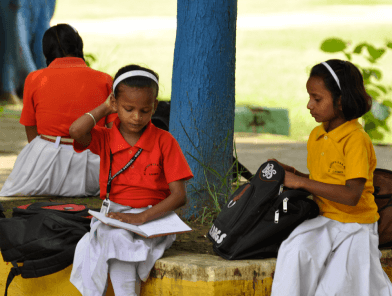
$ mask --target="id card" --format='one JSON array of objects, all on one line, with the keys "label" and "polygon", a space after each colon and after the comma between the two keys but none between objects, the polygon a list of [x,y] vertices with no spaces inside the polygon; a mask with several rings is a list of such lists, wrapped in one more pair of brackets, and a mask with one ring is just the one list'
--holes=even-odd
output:
[{"label": "id card", "polygon": [[102,204],[101,208],[100,213],[102,213],[106,215],[108,214],[110,207],[110,201],[109,199],[105,199]]}]

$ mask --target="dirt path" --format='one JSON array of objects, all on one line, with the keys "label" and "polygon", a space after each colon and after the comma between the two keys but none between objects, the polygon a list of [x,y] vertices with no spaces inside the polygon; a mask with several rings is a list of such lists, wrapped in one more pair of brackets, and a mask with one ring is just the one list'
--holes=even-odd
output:
[{"label": "dirt path", "polygon": [[0,119],[0,189],[1,189],[6,179],[11,172],[17,156],[23,148],[27,143],[25,131],[23,126],[19,123],[19,119],[13,116],[11,117],[5,117],[1,116]]}]

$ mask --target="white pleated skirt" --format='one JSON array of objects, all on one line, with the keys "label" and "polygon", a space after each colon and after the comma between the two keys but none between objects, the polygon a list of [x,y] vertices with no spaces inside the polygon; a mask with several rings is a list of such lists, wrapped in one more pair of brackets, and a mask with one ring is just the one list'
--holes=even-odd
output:
[{"label": "white pleated skirt", "polygon": [[[89,233],[86,233],[78,243],[75,252],[73,266],[71,274],[70,281],[80,292],[84,296],[103,295],[107,287],[107,281],[110,259],[115,259],[126,262],[136,263],[136,269],[138,277],[145,282],[148,278],[149,274],[155,263],[163,254],[166,249],[170,248],[177,235],[171,235],[152,238],[144,238],[132,232],[126,230],[105,225],[95,218],[93,218],[91,224],[91,229]],[[115,212],[132,213],[136,211],[130,207],[111,202],[110,207],[110,212]]]},{"label": "white pleated skirt", "polygon": [[37,136],[35,139],[25,146],[17,158],[11,173],[5,182],[0,192],[0,196],[71,196],[75,197],[90,196],[95,196],[99,195],[99,171],[100,157],[89,150],[84,151],[80,153],[75,152],[72,145],[60,145],[44,140]]},{"label": "white pleated skirt", "polygon": [[273,281],[271,296],[392,296],[392,285],[387,275],[383,270],[380,262],[381,254],[378,248],[378,235],[377,224],[342,223],[319,215],[316,219],[308,220],[299,225],[282,244],[278,253],[276,268]]}]

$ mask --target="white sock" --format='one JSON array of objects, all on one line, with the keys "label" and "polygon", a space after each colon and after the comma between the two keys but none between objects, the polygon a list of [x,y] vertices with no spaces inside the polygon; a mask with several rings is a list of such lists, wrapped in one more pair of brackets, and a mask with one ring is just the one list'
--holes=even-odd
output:
[{"label": "white sock", "polygon": [[114,291],[116,296],[136,296],[140,295],[140,280],[136,272],[136,264],[138,263],[132,262],[126,262],[115,259],[111,259],[109,262],[109,272]]}]

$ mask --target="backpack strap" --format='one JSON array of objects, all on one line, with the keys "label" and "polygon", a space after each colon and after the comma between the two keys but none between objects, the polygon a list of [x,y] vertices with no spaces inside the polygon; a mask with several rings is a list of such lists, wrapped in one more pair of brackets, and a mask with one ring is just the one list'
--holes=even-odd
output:
[{"label": "backpack strap", "polygon": [[23,279],[24,278],[35,278],[48,275],[60,271],[64,269],[73,263],[73,259],[75,250],[75,247],[71,247],[53,256],[42,259],[34,260],[28,260],[24,262],[23,266],[18,266],[16,261],[12,261],[13,267],[11,269],[7,279],[5,291],[5,296],[7,296],[8,288],[15,276],[21,275]]},{"label": "backpack strap", "polygon": [[8,275],[6,283],[5,294],[4,296],[7,296],[8,290],[8,288],[15,276],[20,275],[21,273],[20,267],[17,265],[16,261],[12,261],[14,262],[11,262],[13,266],[10,271],[9,275]]}]

